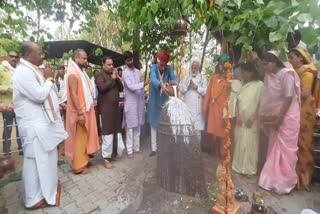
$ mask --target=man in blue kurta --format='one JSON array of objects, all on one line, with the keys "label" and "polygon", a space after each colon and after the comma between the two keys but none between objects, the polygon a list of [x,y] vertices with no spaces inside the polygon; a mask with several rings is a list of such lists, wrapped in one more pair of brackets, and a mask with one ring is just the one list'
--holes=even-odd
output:
[{"label": "man in blue kurta", "polygon": [[177,83],[179,82],[177,76],[175,75],[171,66],[167,64],[171,57],[165,50],[161,50],[156,56],[154,63],[151,68],[150,74],[151,84],[150,82],[149,93],[148,109],[147,116],[147,120],[151,127],[151,141],[152,151],[150,156],[155,156],[157,149],[156,139],[158,123],[160,118],[161,111],[165,104],[168,99],[168,95],[166,94],[168,91],[167,86],[171,80]]}]

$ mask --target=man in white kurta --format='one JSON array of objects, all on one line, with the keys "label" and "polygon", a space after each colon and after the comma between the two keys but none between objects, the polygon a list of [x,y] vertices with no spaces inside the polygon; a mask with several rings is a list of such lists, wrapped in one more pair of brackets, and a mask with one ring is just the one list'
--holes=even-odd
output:
[{"label": "man in white kurta", "polygon": [[194,122],[194,126],[197,131],[198,131],[198,135],[201,136],[201,131],[204,130],[205,126],[205,122],[202,113],[202,109],[203,97],[205,96],[207,89],[208,84],[206,78],[203,74],[199,73],[200,65],[199,61],[193,61],[191,65],[191,70],[189,74],[183,80],[180,85],[180,91],[184,96],[184,101],[186,104],[192,116]]},{"label": "man in white kurta", "polygon": [[48,66],[42,71],[37,67],[42,64],[43,58],[42,48],[36,44],[30,42],[23,45],[23,57],[12,78],[14,111],[15,112],[20,134],[23,140],[24,161],[22,178],[24,189],[24,204],[27,209],[34,209],[41,208],[47,205],[58,205],[59,201],[57,199],[59,194],[58,189],[57,162],[58,155],[57,150],[57,145],[69,136],[66,133],[60,116],[57,95],[57,89],[54,83],[53,72],[53,68]]}]

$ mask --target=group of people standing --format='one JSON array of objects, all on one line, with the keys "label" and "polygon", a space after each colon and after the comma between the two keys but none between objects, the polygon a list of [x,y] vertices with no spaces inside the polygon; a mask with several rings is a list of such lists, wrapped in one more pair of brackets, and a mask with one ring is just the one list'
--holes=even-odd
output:
[{"label": "group of people standing", "polygon": [[[206,97],[211,97],[204,103],[212,108],[214,114],[214,107],[219,108],[220,103],[220,113],[214,116],[209,116],[208,121],[220,117],[223,110],[222,104],[231,93],[236,93],[235,108],[230,110],[235,112],[236,121],[233,125],[233,138],[234,145],[232,169],[239,173],[249,175],[256,175],[258,171],[258,163],[265,152],[267,156],[259,178],[259,186],[265,189],[274,191],[280,194],[288,193],[295,187],[299,190],[311,191],[311,181],[315,165],[313,155],[313,134],[316,122],[316,105],[319,100],[319,89],[317,84],[317,70],[309,53],[301,47],[290,49],[288,62],[280,62],[278,51],[269,51],[263,55],[262,59],[258,61],[261,65],[246,63],[240,65],[243,86],[234,91],[232,87],[226,96],[222,93],[217,97],[212,96],[213,91],[219,91],[218,86],[209,86]],[[210,82],[219,86],[219,79],[224,79],[223,74],[214,74]],[[215,128],[211,130],[208,122],[208,132],[219,139],[220,135]],[[263,68],[264,80],[259,77],[258,67]],[[261,144],[268,144],[268,152],[261,150]],[[224,123],[220,127],[225,127]]]},{"label": "group of people standing", "polygon": [[[62,71],[55,78],[53,66],[42,66],[44,56],[41,47],[35,43],[29,42],[22,46],[22,58],[12,77],[12,86],[9,91],[13,92],[13,103],[20,134],[23,140],[24,163],[23,176],[26,209],[37,209],[49,205],[59,205],[61,187],[58,185],[57,170],[57,145],[65,140],[64,156],[72,162],[72,171],[76,174],[89,174],[90,158],[94,157],[100,146],[105,168],[109,169],[113,168],[112,162],[120,158],[115,150],[114,141],[123,146],[122,128],[126,128],[126,146],[128,158],[133,158],[135,153],[140,153],[140,127],[145,123],[145,86],[149,85],[149,97],[147,105],[147,120],[151,127],[151,157],[157,154],[157,129],[161,113],[170,93],[170,85],[178,85],[181,93],[194,121],[194,126],[200,139],[205,130],[218,147],[220,158],[224,158],[226,154],[224,148],[226,122],[224,118],[227,113],[225,102],[230,98],[229,105],[231,111],[232,137],[234,144],[232,168],[235,172],[248,175],[256,175],[258,171],[258,161],[263,152],[259,151],[259,144],[268,144],[267,157],[260,175],[259,184],[262,188],[280,193],[288,193],[294,188],[310,191],[314,164],[312,153],[313,133],[316,115],[315,111],[320,92],[320,88],[316,85],[317,71],[308,52],[302,48],[295,48],[289,51],[289,63],[280,62],[278,51],[270,51],[264,54],[261,59],[244,63],[233,69],[233,77],[229,88],[227,83],[228,57],[224,55],[214,58],[217,65],[214,73],[211,77],[209,85],[206,77],[200,73],[200,62],[196,60],[191,61],[190,71],[180,83],[172,68],[168,63],[171,57],[166,51],[161,50],[156,56],[150,71],[150,80],[143,81],[140,71],[134,67],[132,53],[127,51],[123,54],[126,67],[121,78],[113,64],[112,58],[105,56],[102,61],[102,69],[94,72],[94,84],[85,71],[88,64],[86,51],[80,49],[74,50],[74,60],[69,59],[65,76]],[[59,109],[59,102],[67,102],[65,127],[62,121]],[[123,118],[120,117],[119,93],[125,91]],[[58,94],[60,88],[66,88],[65,92]],[[97,95],[97,107],[93,106]]]},{"label": "group of people standing", "polygon": [[[263,55],[261,60],[255,52],[255,60],[250,59],[245,63],[238,65],[242,75],[236,74],[237,67],[234,71],[230,90],[222,90],[226,76],[225,60],[221,56],[216,71],[212,76],[204,101],[203,108],[205,114],[208,110],[207,131],[220,148],[220,157],[224,157],[225,129],[226,125],[223,116],[226,110],[224,104],[229,96],[230,98],[229,107],[235,118],[230,118],[232,122],[232,135],[234,147],[233,152],[232,169],[238,173],[248,175],[256,175],[259,171],[258,164],[266,153],[266,159],[263,165],[258,184],[264,189],[274,191],[280,194],[288,193],[294,188],[301,190],[311,191],[311,181],[315,164],[313,154],[313,134],[316,123],[316,106],[319,107],[319,86],[317,82],[318,73],[310,55],[306,50],[300,47],[290,49],[288,57],[290,62],[281,62],[278,51],[269,51]],[[240,75],[241,85],[236,84]],[[267,151],[260,148],[268,145]]]}]

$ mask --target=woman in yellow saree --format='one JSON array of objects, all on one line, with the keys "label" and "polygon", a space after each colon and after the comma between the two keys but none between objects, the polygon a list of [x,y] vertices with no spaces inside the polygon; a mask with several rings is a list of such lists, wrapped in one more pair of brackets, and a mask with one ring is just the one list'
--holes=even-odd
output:
[{"label": "woman in yellow saree", "polygon": [[311,191],[311,181],[314,169],[313,146],[313,130],[316,120],[316,111],[315,100],[312,94],[313,92],[317,75],[317,70],[315,66],[312,62],[312,58],[308,52],[302,48],[295,48],[290,50],[289,55],[289,60],[295,70],[298,74],[300,78],[301,82],[301,111],[300,130],[298,142],[298,154],[297,152],[298,160],[296,170],[298,177],[297,189],[302,190]]},{"label": "woman in yellow saree", "polygon": [[259,123],[258,112],[261,94],[262,94],[264,85],[263,86],[263,82],[259,80],[259,74],[254,65],[254,64],[247,63],[240,65],[243,81],[243,85],[237,97],[236,109],[237,121],[235,129],[235,148],[233,157],[232,168],[235,171],[242,174],[253,175],[257,173],[258,156],[259,140]]}]

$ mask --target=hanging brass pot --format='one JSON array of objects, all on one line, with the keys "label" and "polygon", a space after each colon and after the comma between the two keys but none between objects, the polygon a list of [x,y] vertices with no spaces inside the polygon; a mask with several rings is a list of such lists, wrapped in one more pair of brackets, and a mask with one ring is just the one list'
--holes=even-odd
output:
[{"label": "hanging brass pot", "polygon": [[184,19],[180,19],[176,21],[175,24],[174,30],[171,32],[171,36],[174,37],[179,37],[186,36],[187,34],[188,24],[186,20]]}]

